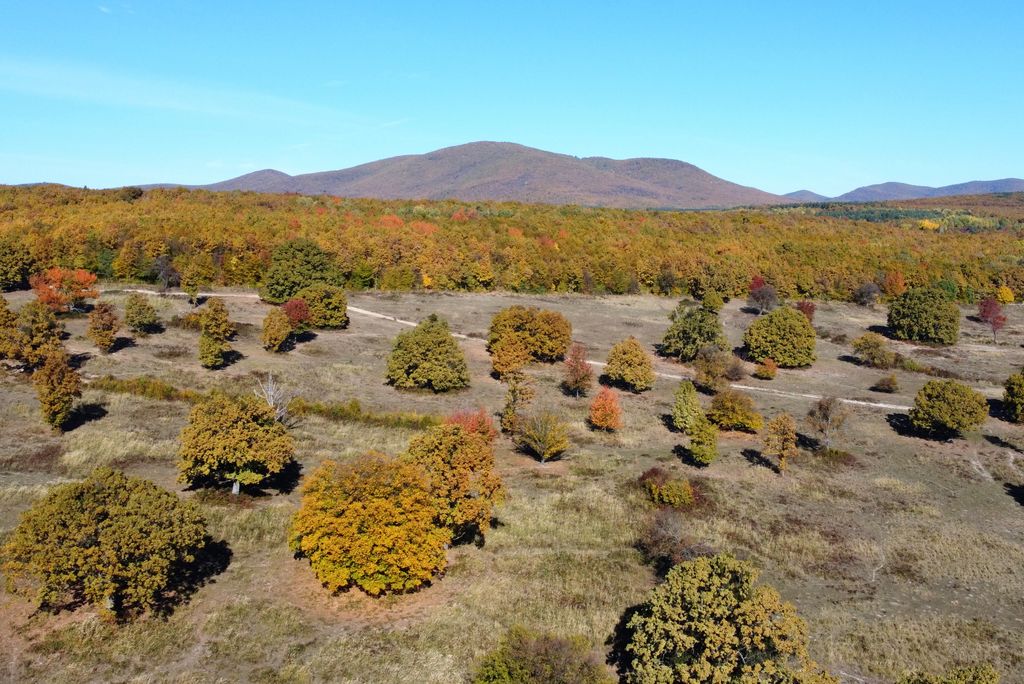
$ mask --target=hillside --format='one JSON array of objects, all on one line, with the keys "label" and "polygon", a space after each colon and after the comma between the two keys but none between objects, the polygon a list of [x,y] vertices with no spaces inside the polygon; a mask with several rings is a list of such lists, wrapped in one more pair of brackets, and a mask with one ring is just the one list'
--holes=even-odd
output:
[{"label": "hillside", "polygon": [[512,143],[476,142],[423,154],[393,157],[346,169],[291,176],[275,170],[263,170],[199,188],[217,191],[237,190],[394,199],[459,199],[467,201],[506,201],[628,208],[708,208],[787,203],[788,199],[721,179],[691,164],[675,160],[647,158],[616,160],[600,157],[581,158],[544,151]]},{"label": "hillside", "polygon": [[1024,179],[1007,178],[993,181],[974,181],[939,187],[922,186],[891,182],[861,187],[835,198],[839,201],[860,202],[868,202],[917,199],[966,195],[979,195],[997,193],[1019,192],[1024,191]]}]

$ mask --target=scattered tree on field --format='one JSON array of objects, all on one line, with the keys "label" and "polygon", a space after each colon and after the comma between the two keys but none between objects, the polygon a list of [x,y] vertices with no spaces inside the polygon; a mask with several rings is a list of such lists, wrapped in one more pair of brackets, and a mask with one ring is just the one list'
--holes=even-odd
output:
[{"label": "scattered tree on field", "polygon": [[590,405],[588,422],[592,428],[612,432],[622,428],[622,413],[618,397],[614,390],[603,386]]},{"label": "scattered tree on field", "polygon": [[299,333],[306,331],[310,324],[311,314],[307,302],[303,299],[299,298],[295,298],[287,301],[280,306],[281,310],[286,316],[293,332]]},{"label": "scattered tree on field", "polygon": [[779,303],[779,299],[775,287],[766,283],[762,277],[758,276],[751,281],[748,290],[748,304],[757,309],[759,316],[775,308]]},{"label": "scattered tree on field", "polygon": [[279,352],[283,350],[291,339],[294,330],[287,314],[279,307],[273,307],[264,318],[261,338],[262,344],[265,349],[272,352]]},{"label": "scattered tree on field", "polygon": [[41,609],[56,611],[83,601],[97,606],[107,614],[123,618],[156,608],[175,589],[174,580],[209,542],[203,517],[194,505],[144,479],[129,477],[113,469],[101,468],[92,472],[84,481],[58,485],[23,514],[20,522],[0,552],[2,567],[10,585],[20,591],[33,592]]},{"label": "scattered tree on field", "polygon": [[687,433],[690,439],[688,450],[690,458],[699,465],[709,465],[718,455],[717,447],[718,429],[706,416],[700,416],[693,423]]},{"label": "scattered tree on field", "polygon": [[814,316],[816,312],[816,306],[812,301],[806,300],[801,300],[794,307],[807,318],[809,322],[813,324]]},{"label": "scattered tree on field", "polygon": [[704,413],[699,401],[696,390],[692,382],[683,379],[675,391],[672,413],[672,424],[675,429],[686,433],[692,426],[695,420],[704,417]]},{"label": "scattered tree on field", "polygon": [[507,387],[505,401],[500,417],[501,432],[512,435],[516,434],[525,409],[534,398],[535,392],[532,381],[523,372],[510,374],[506,378]]},{"label": "scattered tree on field", "polygon": [[827,451],[832,448],[833,441],[841,432],[850,414],[843,402],[834,397],[823,397],[813,404],[807,415],[807,420],[813,430],[821,436],[821,448]]},{"label": "scattered tree on field", "polygon": [[125,324],[129,329],[138,334],[146,334],[156,331],[159,321],[156,310],[146,297],[139,293],[130,293],[125,300]]},{"label": "scattered tree on field", "polygon": [[88,317],[87,336],[101,352],[106,353],[110,352],[116,342],[116,334],[120,327],[120,322],[111,304],[101,301],[94,306]]},{"label": "scattered tree on field", "polygon": [[659,350],[662,355],[678,358],[682,362],[692,361],[702,349],[709,347],[725,350],[727,343],[723,329],[717,314],[699,307],[685,307],[682,302],[671,315],[671,324],[666,332]]},{"label": "scattered tree on field", "polygon": [[889,347],[888,341],[880,334],[869,332],[852,341],[852,346],[861,364],[869,367],[883,369],[893,368],[897,363],[897,355]]},{"label": "scattered tree on field", "polygon": [[716,393],[729,386],[727,375],[735,357],[730,353],[714,347],[705,347],[699,351],[694,363],[695,373],[695,385],[708,392]]},{"label": "scattered tree on field", "polygon": [[938,289],[917,288],[908,290],[891,302],[888,314],[888,328],[896,339],[947,345],[955,344],[958,338],[960,323],[960,312],[955,302],[951,301],[946,293]]},{"label": "scattered tree on field", "polygon": [[515,437],[517,445],[523,450],[534,455],[543,463],[559,456],[569,448],[568,431],[567,427],[560,417],[550,412],[543,412],[538,414],[522,418],[518,423],[517,430]]},{"label": "scattered tree on field", "polygon": [[179,281],[182,290],[188,295],[191,306],[197,306],[199,299],[199,293],[203,287],[207,287],[213,282],[215,275],[215,267],[211,256],[203,251],[184,262],[180,269]]},{"label": "scattered tree on field", "polygon": [[39,301],[32,301],[19,308],[17,319],[17,329],[9,332],[9,344],[14,350],[14,359],[20,361],[30,368],[38,367],[45,359],[49,348],[60,344],[63,327],[57,320],[51,310]]},{"label": "scattered tree on field", "polygon": [[203,334],[219,342],[227,342],[236,334],[236,328],[229,318],[229,314],[223,299],[215,297],[210,297],[200,313],[200,329]]},{"label": "scattered tree on field", "polygon": [[499,379],[504,379],[511,373],[519,372],[533,360],[521,336],[510,335],[499,338],[491,347],[491,358],[493,371]]},{"label": "scattered tree on field", "polygon": [[232,494],[238,494],[242,485],[259,485],[269,477],[282,471],[294,458],[294,443],[285,426],[277,420],[276,409],[254,397],[233,398],[221,393],[214,393],[192,407],[188,423],[181,433],[178,468],[179,481],[193,486],[210,484],[215,485],[228,481],[232,483]]},{"label": "scattered tree on field", "polygon": [[405,455],[406,459],[421,466],[429,476],[431,491],[438,499],[440,508],[438,524],[451,530],[454,539],[464,538],[468,534],[486,532],[489,528],[494,506],[500,504],[504,497],[504,489],[501,479],[494,471],[494,455],[491,441],[480,433],[467,431],[458,425],[447,424],[433,427],[412,440]]},{"label": "scattered tree on field", "polygon": [[712,290],[706,292],[700,302],[701,308],[711,313],[718,314],[724,305],[724,302],[722,296],[718,291]]},{"label": "scattered tree on field", "polygon": [[340,329],[347,328],[349,324],[349,318],[347,314],[347,296],[345,291],[342,287],[326,283],[316,283],[298,291],[296,298],[306,302],[309,314],[309,326],[315,329]]},{"label": "scattered tree on field", "polygon": [[488,333],[488,349],[493,352],[495,345],[501,340],[516,338],[520,340],[532,360],[543,361],[555,361],[563,358],[571,343],[572,329],[567,319],[559,312],[515,305],[501,310],[493,317]]},{"label": "scattered tree on field", "polygon": [[577,398],[588,393],[593,385],[594,376],[593,369],[586,359],[587,349],[582,343],[574,342],[569,350],[564,363],[564,377],[562,385],[565,391],[573,395]]},{"label": "scattered tree on field", "polygon": [[40,302],[56,313],[82,310],[85,300],[97,298],[99,294],[95,287],[97,276],[84,269],[66,269],[54,267],[30,277],[30,284]]},{"label": "scattered tree on field", "polygon": [[779,367],[788,368],[810,366],[815,360],[816,333],[807,318],[795,309],[783,307],[755,320],[749,327],[743,338],[750,358],[756,362],[770,357]]},{"label": "scattered tree on field", "polygon": [[310,300],[299,292],[317,283],[342,286],[343,277],[335,262],[335,258],[309,239],[295,239],[281,244],[273,252],[270,265],[265,274],[259,294],[265,301],[276,304],[282,303],[293,297],[298,296],[306,300],[312,311],[315,305]]},{"label": "scattered tree on field", "polygon": [[267,373],[265,377],[256,376],[256,386],[253,390],[254,396],[263,402],[273,411],[275,419],[281,423],[287,425],[289,420],[289,405],[294,398],[294,394],[285,389],[273,373]]},{"label": "scattered tree on field", "polygon": [[468,386],[470,377],[463,353],[451,334],[447,322],[434,313],[421,322],[412,330],[400,333],[396,339],[387,363],[387,381],[397,388],[414,388],[429,389],[435,392],[443,392]]},{"label": "scattered tree on field", "polygon": [[713,423],[722,429],[755,432],[759,431],[763,426],[763,417],[755,410],[753,402],[750,396],[737,390],[727,389],[715,395],[707,414],[707,418]]},{"label": "scattered tree on field", "polygon": [[961,383],[951,380],[931,380],[925,384],[915,397],[914,405],[909,414],[911,422],[914,426],[925,432],[958,434],[981,426],[988,414],[988,406],[984,395]]},{"label": "scattered tree on field", "polygon": [[307,558],[316,577],[331,593],[355,586],[372,595],[407,592],[427,583],[446,567],[446,548],[451,539],[450,531],[436,523],[441,513],[427,473],[415,463],[378,454],[368,454],[354,460],[341,463],[328,459],[312,472],[303,487],[302,502],[291,524],[290,547],[298,555]]},{"label": "scattered tree on field", "polygon": [[787,468],[789,461],[798,455],[796,425],[794,418],[785,412],[768,421],[763,449],[765,456],[774,457],[778,460],[779,473],[784,473]]},{"label": "scattered tree on field", "polygon": [[41,411],[46,422],[59,431],[71,416],[75,401],[81,394],[81,378],[77,370],[71,367],[69,358],[62,346],[54,345],[45,349],[43,363],[32,375],[32,380],[37,392]]},{"label": "scattered tree on field", "polygon": [[618,384],[635,393],[643,392],[653,387],[655,378],[652,361],[650,356],[637,339],[631,336],[613,346],[609,354],[604,372],[609,381]]},{"label": "scattered tree on field", "polygon": [[634,684],[653,682],[744,682],[748,681],[799,682],[806,684],[835,684],[839,681],[819,669],[807,655],[807,628],[791,604],[783,602],[775,588],[756,584],[758,572],[752,565],[724,554],[682,562],[669,571],[664,582],[653,589],[648,599],[627,622],[626,666],[625,681]]},{"label": "scattered tree on field", "polygon": [[458,426],[469,433],[479,435],[490,443],[494,442],[498,434],[491,416],[485,408],[481,407],[474,411],[460,411],[452,414],[445,419],[445,424]]},{"label": "scattered tree on field", "polygon": [[1004,388],[1003,403],[1005,412],[1008,418],[1013,422],[1017,423],[1024,422],[1024,373],[1016,373],[1010,375],[1004,383]]},{"label": "scattered tree on field", "polygon": [[987,297],[980,302],[977,316],[980,320],[988,325],[992,333],[993,339],[993,344],[997,343],[997,333],[1005,327],[1007,318],[1003,311],[1002,305],[996,297]]},{"label": "scattered tree on field", "polygon": [[482,659],[472,679],[473,684],[611,684],[612,680],[600,659],[594,656],[588,643],[583,638],[565,638],[550,634],[540,633],[518,626],[513,626],[505,635],[498,646]]}]

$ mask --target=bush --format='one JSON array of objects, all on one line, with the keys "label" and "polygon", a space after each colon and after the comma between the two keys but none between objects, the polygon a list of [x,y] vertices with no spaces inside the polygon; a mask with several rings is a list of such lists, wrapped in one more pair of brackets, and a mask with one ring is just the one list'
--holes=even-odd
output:
[{"label": "bush", "polygon": [[713,549],[697,542],[690,536],[692,529],[692,522],[682,515],[680,511],[666,507],[661,507],[654,512],[645,526],[638,541],[638,546],[648,561],[654,564],[658,573],[663,574],[676,565],[699,557],[715,555]]},{"label": "bush", "polygon": [[52,346],[47,349],[44,362],[32,375],[32,380],[37,392],[41,411],[46,422],[58,430],[62,428],[71,416],[75,401],[81,394],[81,379],[79,373],[70,366],[68,355],[61,346]]},{"label": "bush", "polygon": [[764,284],[750,288],[748,299],[748,304],[757,309],[759,314],[763,314],[767,311],[774,309],[779,303],[779,301],[776,289],[772,285]]},{"label": "bush", "polygon": [[493,507],[504,499],[504,490],[500,477],[494,472],[494,455],[490,439],[477,432],[470,432],[457,425],[438,425],[413,439],[404,457],[423,468],[430,479],[431,491],[437,497],[440,507],[438,523],[452,531],[454,538],[463,538],[467,533],[484,532],[489,529]]},{"label": "bush", "polygon": [[948,345],[955,344],[958,338],[960,323],[960,312],[955,302],[951,301],[946,293],[935,289],[918,288],[908,290],[894,300],[889,306],[888,319],[888,326],[893,336],[902,340]]},{"label": "bush", "polygon": [[103,377],[95,379],[90,382],[90,388],[109,392],[130,394],[160,401],[181,401],[189,403],[196,403],[205,396],[201,393],[190,390],[179,389],[164,381],[150,376],[141,376],[133,378],[118,378],[108,375]]},{"label": "bush", "polygon": [[897,354],[890,349],[887,340],[880,334],[869,332],[852,341],[852,346],[861,364],[872,368],[887,369],[895,367],[898,361]]},{"label": "bush", "polygon": [[711,313],[718,314],[725,304],[721,294],[717,291],[711,290],[705,293],[700,304],[702,309]]},{"label": "bush", "polygon": [[107,353],[113,348],[116,338],[116,334],[120,327],[120,322],[111,304],[102,301],[97,303],[89,314],[86,335],[102,353]]},{"label": "bush", "polygon": [[933,675],[921,673],[910,673],[900,678],[896,684],[1000,684],[1000,673],[988,663],[978,666],[954,669],[942,675]]},{"label": "bush", "polygon": [[137,293],[130,293],[125,300],[125,324],[132,331],[139,334],[148,334],[156,331],[159,324],[157,313],[154,307],[144,295]]},{"label": "bush", "polygon": [[340,329],[347,328],[350,322],[347,313],[347,296],[345,290],[339,286],[326,283],[317,283],[303,288],[297,292],[296,298],[305,302],[308,310],[308,323],[310,327],[317,329]]},{"label": "bush", "polygon": [[565,638],[553,635],[539,633],[514,625],[503,638],[499,646],[484,657],[473,676],[472,684],[611,684],[612,680],[600,660],[594,656],[585,640],[581,638]]},{"label": "bush", "polygon": [[1024,373],[1017,373],[1009,376],[1004,385],[1004,393],[1003,398],[1004,408],[1007,416],[1012,422],[1019,423],[1024,421]]},{"label": "bush", "polygon": [[64,331],[51,310],[38,301],[33,301],[21,306],[17,318],[17,330],[13,335],[16,352],[15,358],[30,368],[34,368],[43,363],[50,347],[60,344],[60,339]]},{"label": "bush", "polygon": [[462,411],[454,413],[444,420],[445,425],[455,425],[472,434],[480,435],[489,443],[493,443],[497,436],[498,432],[494,425],[494,421],[485,408],[482,407],[475,411]]},{"label": "bush", "polygon": [[286,316],[292,331],[297,333],[306,331],[310,324],[310,320],[311,316],[308,304],[304,299],[299,298],[295,298],[287,301],[280,306],[281,310]]},{"label": "bush", "polygon": [[294,458],[294,443],[285,426],[277,421],[274,409],[265,402],[251,396],[233,398],[221,393],[214,393],[192,407],[186,427],[181,431],[178,470],[178,481],[191,485],[220,484],[227,481],[232,482],[232,493],[237,494],[241,485],[260,485],[269,477],[282,471]]},{"label": "bush", "polygon": [[588,421],[591,427],[598,430],[613,431],[621,429],[622,425],[622,414],[618,397],[614,390],[606,387],[599,392],[590,405]]},{"label": "bush", "polygon": [[628,642],[625,647],[627,665],[624,680],[632,684],[645,684],[651,682],[681,682],[800,681],[806,684],[836,682],[832,677],[819,671],[807,654],[806,627],[791,604],[783,602],[776,590],[768,586],[756,586],[757,572],[750,564],[722,554],[681,563],[668,572],[664,582],[652,590],[648,599],[627,622]]},{"label": "bush", "polygon": [[723,429],[756,432],[763,427],[763,417],[755,410],[753,402],[750,396],[739,391],[729,389],[717,394],[713,399],[707,417],[712,423]]},{"label": "bush", "polygon": [[542,463],[557,457],[564,453],[570,446],[567,427],[563,421],[556,415],[551,413],[541,413],[521,420],[520,419],[516,436],[516,442],[521,449],[536,456]]},{"label": "bush", "polygon": [[810,366],[815,360],[816,333],[807,318],[795,309],[784,307],[754,321],[749,327],[744,336],[744,342],[751,359],[759,362],[767,358],[772,358],[779,367],[787,368]]},{"label": "bush", "polygon": [[662,355],[678,358],[682,362],[691,362],[704,347],[724,349],[728,346],[722,326],[717,314],[698,307],[685,308],[681,305],[672,313],[670,326],[666,332],[659,350]]},{"label": "bush", "polygon": [[850,413],[847,407],[838,399],[834,397],[823,397],[813,404],[807,415],[808,424],[821,436],[821,448],[826,451],[832,448],[833,440],[841,433]]},{"label": "bush", "polygon": [[446,547],[451,538],[450,531],[435,522],[441,514],[436,497],[431,492],[430,479],[422,468],[411,462],[389,458],[379,454],[367,454],[345,464],[327,459],[312,472],[303,487],[303,498],[291,524],[290,547],[297,555],[307,558],[317,579],[333,593],[355,586],[372,595],[413,590],[428,582],[446,567]]},{"label": "bush", "polygon": [[155,608],[174,590],[173,581],[193,561],[208,539],[204,520],[194,505],[146,480],[127,476],[105,467],[92,472],[84,481],[58,485],[26,512],[2,550],[3,570],[10,584],[20,590],[34,589],[39,608],[54,610],[73,606],[81,600],[100,607],[106,613],[122,617]]},{"label": "bush", "polygon": [[809,322],[813,324],[814,316],[816,312],[816,306],[813,302],[806,300],[802,300],[795,305],[795,308],[807,318]]},{"label": "bush", "polygon": [[694,386],[689,380],[682,380],[674,393],[674,399],[672,413],[672,424],[675,429],[684,432],[689,432],[696,421],[705,417]]},{"label": "bush", "polygon": [[493,318],[488,333],[488,350],[493,352],[494,347],[501,339],[518,338],[528,353],[531,359],[539,361],[554,361],[563,358],[571,343],[572,331],[571,326],[567,319],[559,312],[515,305],[499,311]]},{"label": "bush", "polygon": [[491,347],[491,358],[493,372],[500,378],[505,378],[508,374],[518,372],[531,362],[532,358],[521,336],[509,335],[499,339]]},{"label": "bush", "polygon": [[873,306],[879,299],[881,295],[881,291],[878,285],[873,282],[867,282],[858,287],[853,296],[853,301],[859,305],[864,306]]},{"label": "bush", "polygon": [[795,420],[789,414],[783,413],[769,421],[764,441],[764,455],[778,459],[778,467],[780,472],[785,472],[790,460],[798,455],[796,427]]},{"label": "bush", "polygon": [[718,392],[727,387],[728,383],[726,375],[734,357],[731,353],[712,347],[707,347],[700,350],[694,364],[695,372],[695,384],[708,392]]},{"label": "bush", "polygon": [[718,455],[717,448],[718,428],[702,415],[689,430],[690,443],[688,449],[690,457],[696,464],[704,466],[709,465]]},{"label": "bush", "polygon": [[756,378],[764,380],[772,380],[777,376],[778,366],[772,358],[765,358],[756,366],[753,376]]},{"label": "bush", "polygon": [[416,328],[399,334],[395,341],[387,366],[387,381],[397,388],[415,388],[428,389],[434,392],[444,392],[469,386],[469,373],[462,350],[451,335],[447,322],[436,315],[431,315],[419,323]]},{"label": "bush", "polygon": [[[297,295],[305,288],[317,283],[325,283],[339,286],[343,284],[343,276],[337,267],[333,256],[308,239],[297,239],[279,245],[272,254],[270,265],[265,274],[260,296],[269,303],[279,304]],[[304,297],[312,309],[312,303]]]},{"label": "bush", "polygon": [[288,316],[281,308],[275,307],[268,312],[263,322],[261,339],[263,347],[267,350],[273,352],[281,352],[292,336],[293,328]]},{"label": "bush", "polygon": [[590,390],[593,384],[593,369],[586,359],[587,349],[583,344],[577,342],[572,344],[566,357],[564,365],[564,377],[562,386],[565,391],[579,398]]},{"label": "bush", "polygon": [[894,393],[899,391],[900,387],[897,379],[894,373],[881,378],[873,385],[868,389],[883,393]]},{"label": "bush", "polygon": [[696,500],[693,488],[690,482],[684,478],[674,478],[661,468],[654,467],[644,472],[640,477],[638,481],[644,488],[654,503],[660,506],[666,506],[677,509],[683,509],[692,506]]},{"label": "bush", "polygon": [[988,415],[988,406],[984,395],[961,383],[951,380],[931,380],[925,384],[915,397],[914,405],[909,414],[911,422],[917,428],[927,432],[959,434],[964,431],[980,427]]},{"label": "bush", "polygon": [[605,370],[605,374],[610,381],[620,385],[636,393],[642,392],[653,387],[655,379],[652,361],[649,355],[640,343],[634,336],[615,344],[609,354]]}]

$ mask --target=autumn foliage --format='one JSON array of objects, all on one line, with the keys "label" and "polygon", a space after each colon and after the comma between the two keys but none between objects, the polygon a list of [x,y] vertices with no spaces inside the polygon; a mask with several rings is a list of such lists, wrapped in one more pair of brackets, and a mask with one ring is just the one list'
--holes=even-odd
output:
[{"label": "autumn foliage", "polygon": [[117,332],[120,328],[121,323],[114,310],[112,305],[106,302],[98,302],[93,308],[88,317],[87,336],[101,352],[106,353],[110,352],[114,345]]},{"label": "autumn foliage", "polygon": [[605,374],[610,382],[621,385],[631,391],[637,393],[645,391],[653,387],[655,379],[652,360],[649,354],[635,337],[630,337],[613,346],[609,354],[605,368]]},{"label": "autumn foliage", "polygon": [[554,361],[563,358],[570,345],[573,330],[567,319],[559,312],[515,305],[499,311],[493,318],[488,333],[488,348],[493,352],[496,345],[511,338],[517,339],[532,360],[543,361]]},{"label": "autumn foliage", "polygon": [[577,397],[584,395],[591,389],[594,381],[593,369],[586,359],[587,349],[582,343],[575,342],[570,347],[564,363],[564,377],[562,386],[565,391]]},{"label": "autumn foliage", "polygon": [[54,267],[32,276],[29,282],[38,299],[52,311],[58,313],[81,309],[86,299],[99,297],[99,293],[94,287],[98,276],[84,269],[67,269]]},{"label": "autumn foliage", "polygon": [[70,359],[62,347],[56,345],[45,348],[43,364],[32,374],[32,380],[37,392],[41,411],[46,422],[57,429],[61,429],[71,416],[75,401],[81,394],[81,378],[77,370],[70,366]]},{"label": "autumn foliage", "polygon": [[603,386],[590,405],[588,421],[592,428],[612,432],[622,428],[622,414],[617,393],[613,389]]}]

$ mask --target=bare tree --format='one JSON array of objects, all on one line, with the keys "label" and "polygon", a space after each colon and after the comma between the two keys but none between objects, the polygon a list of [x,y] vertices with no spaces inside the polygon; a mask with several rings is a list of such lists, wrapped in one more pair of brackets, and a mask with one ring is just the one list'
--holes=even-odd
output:
[{"label": "bare tree", "polygon": [[838,435],[849,416],[849,411],[840,400],[834,397],[823,397],[812,406],[807,415],[808,424],[821,436],[821,444],[824,449],[830,449],[833,439]]},{"label": "bare tree", "polygon": [[256,376],[257,387],[252,391],[256,397],[263,400],[274,410],[276,419],[283,424],[289,423],[288,405],[294,397],[293,393],[285,389],[277,380],[273,374],[269,373],[263,378]]}]

